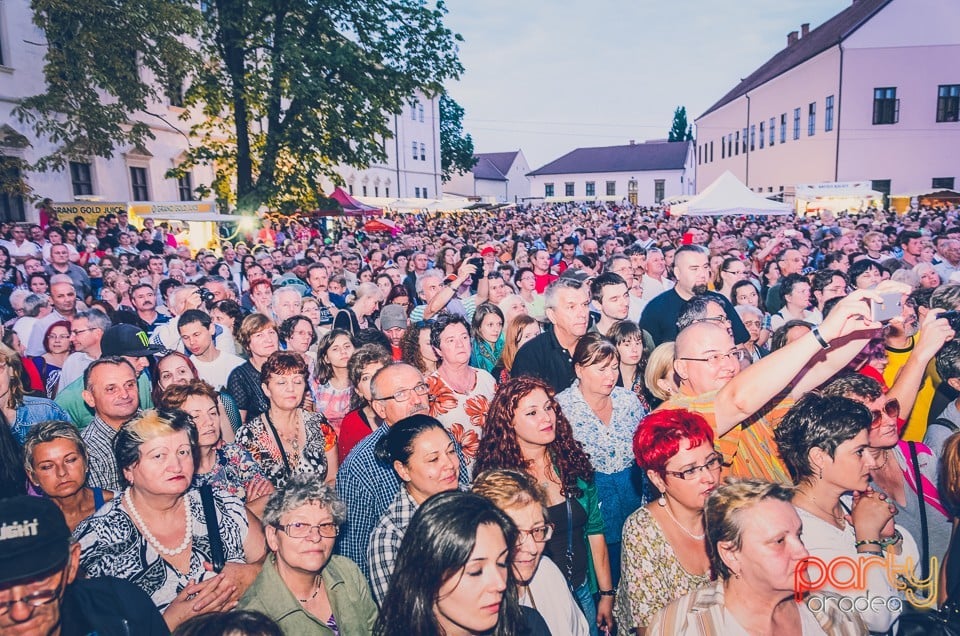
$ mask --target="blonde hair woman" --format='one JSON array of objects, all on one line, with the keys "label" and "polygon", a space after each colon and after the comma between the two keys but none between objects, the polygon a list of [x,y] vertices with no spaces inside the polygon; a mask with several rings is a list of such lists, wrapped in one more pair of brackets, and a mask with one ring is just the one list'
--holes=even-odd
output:
[{"label": "blonde hair woman", "polygon": [[[151,410],[123,425],[114,442],[117,467],[126,490],[80,524],[73,535],[81,546],[80,565],[89,577],[114,576],[135,583],[149,595],[172,629],[199,612],[227,611],[234,606],[234,599],[246,589],[243,581],[252,581],[252,572],[265,554],[263,530],[256,517],[248,513],[240,499],[211,489],[205,494],[189,488],[196,468],[197,432],[184,412],[167,415]],[[210,496],[209,503],[216,512],[216,520],[207,517],[203,498]],[[205,562],[220,566],[220,573],[214,574],[204,569]]]},{"label": "blonde hair woman", "polygon": [[375,283],[366,282],[359,285],[353,295],[351,306],[340,310],[335,317],[333,329],[341,329],[348,332],[351,336],[355,336],[361,330],[374,325],[370,317],[376,312],[384,298],[382,291]]},{"label": "blonde hair woman", "polygon": [[521,346],[541,333],[542,329],[540,323],[534,318],[525,314],[514,316],[505,329],[504,344],[499,363],[494,370],[494,376],[501,383],[509,379],[511,370],[517,353]]},{"label": "blonde hair woman", "polygon": [[674,342],[665,342],[656,347],[649,355],[644,375],[644,382],[653,397],[662,401],[666,401],[679,390],[673,364],[675,353],[675,347]]}]

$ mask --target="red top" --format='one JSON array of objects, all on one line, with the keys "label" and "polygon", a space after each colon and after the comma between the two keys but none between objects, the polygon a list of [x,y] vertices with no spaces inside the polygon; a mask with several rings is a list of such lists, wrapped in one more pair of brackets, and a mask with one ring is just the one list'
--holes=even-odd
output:
[{"label": "red top", "polygon": [[367,421],[362,409],[357,409],[350,412],[342,419],[338,441],[338,452],[341,465],[349,453],[360,441],[373,432]]},{"label": "red top", "polygon": [[545,290],[549,284],[558,278],[558,276],[553,274],[548,273],[540,275],[535,274],[536,292],[540,294],[544,293]]}]

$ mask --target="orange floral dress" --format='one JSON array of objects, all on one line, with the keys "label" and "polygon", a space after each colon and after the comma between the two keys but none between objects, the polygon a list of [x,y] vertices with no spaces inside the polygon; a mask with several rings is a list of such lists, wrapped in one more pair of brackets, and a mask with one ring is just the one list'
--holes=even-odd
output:
[{"label": "orange floral dress", "polygon": [[477,380],[473,390],[466,394],[459,393],[449,386],[437,371],[426,378],[432,400],[430,407],[430,415],[440,421],[451,433],[455,440],[461,447],[468,469],[471,469],[478,449],[485,419],[490,403],[496,390],[496,382],[491,374],[481,369],[474,369],[477,373]]}]

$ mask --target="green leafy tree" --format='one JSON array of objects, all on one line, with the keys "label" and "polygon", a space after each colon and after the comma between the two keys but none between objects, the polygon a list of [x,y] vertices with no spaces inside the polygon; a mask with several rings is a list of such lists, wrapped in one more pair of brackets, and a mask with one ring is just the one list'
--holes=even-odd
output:
[{"label": "green leafy tree", "polygon": [[681,141],[693,141],[692,127],[688,123],[685,106],[678,106],[675,110],[672,125],[668,135],[668,141],[672,142]]},{"label": "green leafy tree", "polygon": [[470,134],[464,134],[462,124],[464,109],[452,98],[445,94],[440,96],[439,105],[442,179],[446,183],[455,173],[461,174],[471,169],[478,162],[474,155],[474,145]]},{"label": "green leafy tree", "polygon": [[[166,175],[175,179],[198,164],[214,165],[217,177],[209,189],[247,211],[265,203],[276,206],[311,205],[319,201],[321,177],[340,182],[334,168],[340,163],[360,167],[386,159],[386,140],[392,137],[389,113],[399,113],[418,91],[430,96],[441,94],[443,81],[460,76],[457,43],[462,39],[442,24],[447,11],[441,0],[434,6],[416,0],[208,0],[197,5],[191,0],[128,0],[106,3],[101,0],[32,0],[38,21],[51,43],[45,70],[49,91],[24,103],[19,112],[38,131],[62,145],[59,155],[83,154],[109,156],[118,145],[138,145],[151,135],[147,126],[130,121],[130,113],[149,112],[162,87],[185,85],[183,122],[192,122],[185,134],[193,141],[183,162]],[[116,8],[115,15],[95,15],[94,10],[104,4]],[[71,47],[72,54],[61,54],[60,39]],[[73,45],[69,35],[83,37],[85,45]],[[39,167],[63,167],[63,158]]]},{"label": "green leafy tree", "polygon": [[[47,92],[24,99],[14,112],[21,122],[29,124],[39,136],[48,138],[56,148],[31,167],[38,170],[62,170],[68,161],[93,156],[111,158],[117,148],[143,146],[152,135],[146,122],[154,117],[158,125],[164,117],[159,104],[165,103],[165,88],[178,85],[198,66],[199,56],[187,45],[187,39],[196,35],[201,24],[199,14],[187,0],[126,0],[122,2],[105,2],[101,0],[32,0],[34,23],[45,32],[47,43],[44,71]],[[140,113],[140,118],[132,120],[131,113]]]}]

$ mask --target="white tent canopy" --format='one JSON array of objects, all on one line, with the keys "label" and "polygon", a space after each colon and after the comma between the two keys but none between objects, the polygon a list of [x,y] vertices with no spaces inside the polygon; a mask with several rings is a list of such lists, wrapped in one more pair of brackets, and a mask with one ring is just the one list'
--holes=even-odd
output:
[{"label": "white tent canopy", "polygon": [[767,199],[744,186],[734,175],[727,171],[698,195],[688,201],[670,207],[670,215],[705,216],[744,215],[784,215],[792,213],[792,206]]}]

